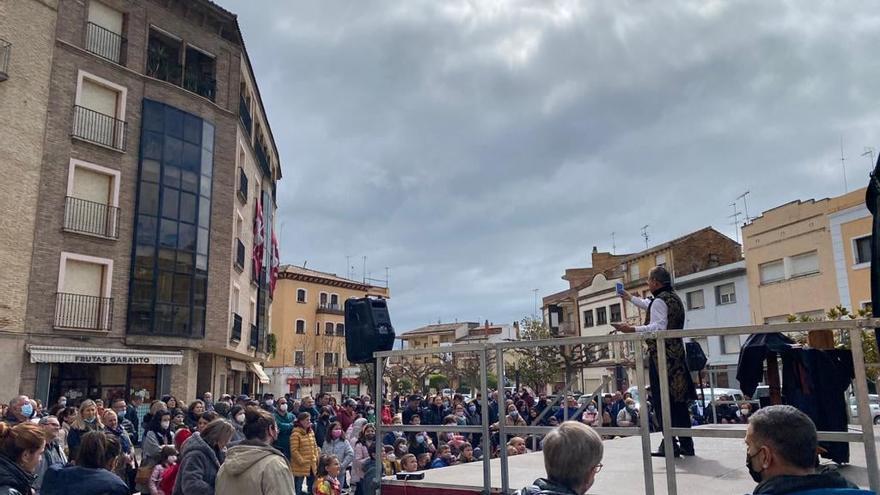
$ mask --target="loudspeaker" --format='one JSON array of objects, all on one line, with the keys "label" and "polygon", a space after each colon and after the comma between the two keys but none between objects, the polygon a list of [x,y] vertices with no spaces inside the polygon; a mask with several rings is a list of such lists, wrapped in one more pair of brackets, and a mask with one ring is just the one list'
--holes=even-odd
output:
[{"label": "loudspeaker", "polygon": [[395,333],[391,323],[386,300],[366,297],[358,299],[345,300],[346,354],[349,363],[368,363],[374,361],[373,352],[392,350],[394,343]]}]

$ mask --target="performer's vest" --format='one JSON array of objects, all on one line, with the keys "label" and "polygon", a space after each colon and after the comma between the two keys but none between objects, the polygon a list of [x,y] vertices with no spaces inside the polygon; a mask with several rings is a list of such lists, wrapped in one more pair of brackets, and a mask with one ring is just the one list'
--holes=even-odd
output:
[{"label": "performer's vest", "polygon": [[[695,389],[687,367],[684,344],[682,338],[669,338],[665,340],[667,367],[671,399],[675,402],[683,402],[696,399]],[[681,299],[668,288],[664,288],[655,297],[649,305],[644,325],[650,324],[651,312],[651,307],[657,299],[662,299],[667,306],[667,330],[678,330],[683,329],[685,320],[685,311]],[[652,365],[656,367],[657,359],[657,352],[656,339],[647,339],[648,354]]]}]

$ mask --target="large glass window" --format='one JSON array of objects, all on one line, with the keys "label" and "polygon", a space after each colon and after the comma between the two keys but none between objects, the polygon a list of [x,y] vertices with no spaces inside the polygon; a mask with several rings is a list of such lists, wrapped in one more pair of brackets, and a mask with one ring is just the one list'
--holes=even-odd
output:
[{"label": "large glass window", "polygon": [[128,332],[133,333],[198,337],[204,335],[209,243],[211,183],[212,179],[214,127],[200,118],[159,102],[144,100],[138,192],[138,212],[134,240],[135,244],[129,303]]}]

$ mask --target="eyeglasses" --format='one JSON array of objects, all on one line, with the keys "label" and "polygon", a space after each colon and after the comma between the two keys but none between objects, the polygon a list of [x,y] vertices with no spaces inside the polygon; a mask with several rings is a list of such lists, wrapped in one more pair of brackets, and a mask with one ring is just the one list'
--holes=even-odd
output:
[{"label": "eyeglasses", "polygon": [[599,473],[602,469],[603,468],[603,464],[601,462],[594,467],[595,473]]}]

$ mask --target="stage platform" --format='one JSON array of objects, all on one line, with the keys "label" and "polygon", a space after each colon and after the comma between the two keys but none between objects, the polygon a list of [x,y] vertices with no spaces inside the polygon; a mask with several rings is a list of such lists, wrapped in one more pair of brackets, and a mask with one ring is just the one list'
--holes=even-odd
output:
[{"label": "stage platform", "polygon": [[[746,448],[743,439],[694,438],[696,456],[675,459],[679,494],[703,493],[707,491],[726,495],[751,493],[755,485],[745,468]],[[645,493],[640,436],[612,439],[604,442],[603,468],[589,494],[637,495]],[[382,495],[470,495],[483,492],[483,467],[481,462],[467,464],[426,471],[424,480],[403,482],[393,479],[382,480]],[[509,461],[509,486],[512,491],[531,484],[536,478],[544,476],[543,456],[541,452],[512,456]],[[851,443],[851,464],[841,467],[840,472],[847,478],[861,487],[869,488],[863,444]],[[666,494],[665,458],[653,458],[653,477],[656,494]],[[491,462],[491,479],[492,493],[501,493],[500,460],[494,458]],[[660,433],[652,435],[652,448],[656,450],[661,439]],[[741,428],[745,425],[715,425],[719,427]],[[880,436],[880,428],[875,427],[875,440]]]}]

